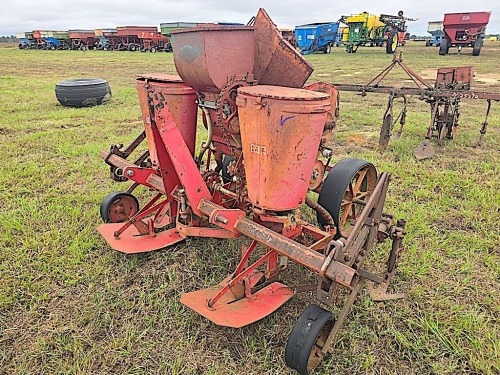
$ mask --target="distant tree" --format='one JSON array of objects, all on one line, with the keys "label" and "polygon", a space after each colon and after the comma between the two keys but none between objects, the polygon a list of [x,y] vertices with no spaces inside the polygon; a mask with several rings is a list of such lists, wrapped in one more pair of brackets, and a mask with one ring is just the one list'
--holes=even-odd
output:
[{"label": "distant tree", "polygon": [[9,35],[11,36],[0,36],[0,43],[18,43],[18,39],[13,35]]}]

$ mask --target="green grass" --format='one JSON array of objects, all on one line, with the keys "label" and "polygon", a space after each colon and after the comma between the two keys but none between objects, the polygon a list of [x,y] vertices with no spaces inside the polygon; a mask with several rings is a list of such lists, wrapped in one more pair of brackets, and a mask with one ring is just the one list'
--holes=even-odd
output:
[{"label": "green grass", "polygon": [[[3,158],[0,169],[0,374],[102,373],[147,374],[269,374],[288,373],[282,356],[288,335],[299,313],[315,299],[307,295],[299,295],[270,317],[239,330],[215,326],[178,302],[181,293],[216,284],[233,269],[239,249],[239,241],[191,239],[165,250],[130,257],[111,250],[97,232],[99,203],[107,193],[124,188],[108,179],[108,169],[98,155],[112,143],[127,143],[141,131],[142,123],[135,88],[135,75],[148,72],[175,73],[172,55],[95,51],[21,51],[14,48],[0,48],[0,148]],[[418,163],[413,157],[413,149],[422,139],[429,121],[428,105],[412,98],[403,136],[381,154],[376,146],[387,97],[373,94],[365,98],[341,92],[341,115],[333,145],[336,160],[349,155],[373,161],[378,168],[393,173],[386,210],[408,220],[406,246],[392,289],[407,292],[409,299],[375,304],[365,292],[356,303],[330,357],[318,368],[318,373],[359,374],[494,374],[500,372],[499,292],[500,286],[499,184],[500,107],[494,102],[483,149],[474,148],[487,103],[464,101],[457,139],[437,148],[436,157]],[[438,66],[474,65],[476,73],[475,89],[498,91],[499,43],[487,43],[479,57],[473,58],[466,49],[462,55],[438,56],[436,49],[414,44],[404,46],[405,62],[420,74],[432,79]],[[330,53],[307,56],[316,69],[310,81],[364,83],[392,61],[380,48],[360,48],[356,54],[348,54],[339,48]],[[108,105],[85,109],[66,109],[57,104],[53,88],[59,80],[78,77],[100,77],[109,80],[114,96]],[[291,278],[302,282],[312,274],[293,265]],[[385,247],[374,254],[374,259],[382,259]],[[390,77],[393,83],[403,76],[399,72]]]}]

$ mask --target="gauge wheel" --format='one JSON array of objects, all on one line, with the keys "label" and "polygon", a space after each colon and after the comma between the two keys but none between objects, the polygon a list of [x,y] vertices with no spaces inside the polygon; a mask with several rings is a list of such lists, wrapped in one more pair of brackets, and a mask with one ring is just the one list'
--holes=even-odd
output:
[{"label": "gauge wheel", "polygon": [[132,194],[124,192],[113,192],[104,198],[100,207],[100,213],[102,220],[106,223],[116,223],[125,222],[139,211],[139,204],[137,198]]},{"label": "gauge wheel", "polygon": [[[347,158],[338,162],[329,172],[324,182],[318,198],[318,203],[328,211],[332,217],[337,228],[336,239],[348,236],[354,224],[364,207],[364,202],[367,202],[373,191],[377,183],[377,172],[375,167],[369,162],[354,158]],[[318,213],[317,218],[320,225],[327,226],[326,220]]]},{"label": "gauge wheel", "polygon": [[307,307],[299,317],[291,332],[287,341],[285,352],[285,361],[288,367],[296,370],[302,375],[307,375],[319,365],[323,358],[322,348],[329,334],[335,323],[331,313],[317,305],[313,304]]}]

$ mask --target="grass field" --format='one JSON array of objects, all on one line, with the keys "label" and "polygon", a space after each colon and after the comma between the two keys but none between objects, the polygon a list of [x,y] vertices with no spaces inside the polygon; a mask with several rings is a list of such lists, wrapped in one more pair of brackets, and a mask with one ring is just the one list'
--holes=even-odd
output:
[{"label": "grass field", "polygon": [[[146,254],[128,256],[111,250],[97,232],[100,202],[109,192],[125,188],[108,179],[108,169],[98,155],[112,143],[127,143],[141,131],[142,125],[134,81],[137,74],[149,72],[175,73],[172,54],[93,51],[22,51],[15,48],[0,48],[0,148],[3,161],[0,165],[0,374],[290,374],[282,357],[287,337],[298,315],[314,298],[306,294],[299,295],[266,319],[239,330],[215,326],[179,303],[179,294],[216,284],[232,270],[239,247],[238,241],[190,239],[171,248]],[[392,289],[409,294],[407,299],[375,304],[365,292],[355,305],[330,357],[319,368],[317,374],[500,374],[500,192],[500,105],[493,103],[484,147],[474,148],[486,107],[486,101],[464,101],[457,138],[438,148],[436,157],[418,163],[413,156],[413,149],[422,140],[430,118],[428,105],[413,98],[402,138],[391,143],[385,153],[378,152],[377,141],[387,96],[374,94],[363,98],[355,94],[341,93],[341,115],[333,146],[336,161],[347,156],[369,159],[380,169],[393,173],[386,210],[408,220],[405,250]],[[500,92],[500,45],[487,42],[479,57],[472,57],[468,49],[461,55],[438,56],[437,49],[414,43],[403,47],[406,63],[418,73],[433,80],[435,67],[473,65],[477,74],[474,88]],[[310,81],[364,83],[392,61],[382,48],[360,48],[355,55],[338,48],[328,55],[307,56],[316,69]],[[81,109],[63,108],[55,100],[54,87],[59,80],[80,77],[99,77],[109,80],[114,96],[106,106]],[[301,283],[312,274],[293,265],[291,277]],[[373,255],[375,259],[387,251],[386,247]],[[403,76],[395,73],[393,81]]]}]

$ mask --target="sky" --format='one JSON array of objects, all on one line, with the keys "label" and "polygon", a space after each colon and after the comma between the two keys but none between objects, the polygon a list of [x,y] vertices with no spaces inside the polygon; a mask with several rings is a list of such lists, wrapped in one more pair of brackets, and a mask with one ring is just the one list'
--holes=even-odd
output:
[{"label": "sky", "polygon": [[500,34],[500,0],[459,1],[441,0],[395,0],[373,1],[350,0],[346,1],[322,0],[305,1],[293,0],[188,0],[84,0],[46,0],[42,3],[38,0],[0,0],[0,35],[7,35],[39,29],[47,30],[91,29],[133,25],[144,26],[158,26],[163,22],[213,22],[220,21],[245,23],[256,14],[259,8],[264,8],[278,27],[291,28],[297,25],[319,22],[335,22],[343,15],[355,14],[365,11],[375,14],[397,14],[399,10],[403,10],[406,17],[419,19],[408,23],[408,33],[419,35],[426,35],[428,21],[442,20],[444,13],[481,11],[492,11],[487,33]]}]

